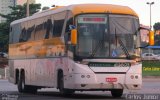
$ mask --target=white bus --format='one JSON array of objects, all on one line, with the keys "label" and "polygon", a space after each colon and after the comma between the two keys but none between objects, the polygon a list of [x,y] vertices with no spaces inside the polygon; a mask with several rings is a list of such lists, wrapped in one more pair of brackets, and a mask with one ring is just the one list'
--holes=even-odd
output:
[{"label": "white bus", "polygon": [[61,94],[70,94],[76,91],[111,91],[112,97],[118,97],[122,96],[124,89],[132,89],[130,90],[140,89],[142,85],[142,65],[140,55],[140,38],[139,27],[140,27],[138,15],[134,11],[128,7],[124,6],[113,5],[107,4],[79,4],[63,7],[57,7],[43,12],[37,13],[32,16],[15,21],[11,23],[10,31],[9,48],[9,81],[12,83],[17,84],[18,88],[18,91],[23,93],[28,92],[37,92],[37,89],[48,87],[55,88],[59,89]]}]

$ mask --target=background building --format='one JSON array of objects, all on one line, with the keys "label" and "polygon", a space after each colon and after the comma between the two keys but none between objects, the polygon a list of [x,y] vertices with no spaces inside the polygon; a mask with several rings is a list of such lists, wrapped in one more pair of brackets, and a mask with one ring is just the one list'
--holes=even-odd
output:
[{"label": "background building", "polygon": [[[26,3],[28,1],[26,0],[15,0],[17,1],[16,4],[18,5],[22,5]],[[31,4],[36,2],[36,0],[29,0],[30,5]]]},{"label": "background building", "polygon": [[[10,10],[9,6],[15,6],[16,2],[15,0],[0,0],[0,13],[4,14],[8,15],[7,14],[11,12],[11,8]],[[6,20],[6,19],[0,16],[0,23],[7,21]]]}]

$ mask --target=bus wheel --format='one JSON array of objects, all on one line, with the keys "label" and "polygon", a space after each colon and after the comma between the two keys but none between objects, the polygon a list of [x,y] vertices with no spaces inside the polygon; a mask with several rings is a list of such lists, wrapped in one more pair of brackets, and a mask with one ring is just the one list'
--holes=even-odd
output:
[{"label": "bus wheel", "polygon": [[20,76],[20,77],[18,81],[17,88],[18,86],[18,91],[21,93],[36,93],[37,92],[37,88],[33,86],[31,86],[25,85],[25,76],[23,72]]},{"label": "bus wheel", "polygon": [[17,88],[18,86],[18,91],[21,93],[25,92],[25,82],[24,75],[25,74],[21,73],[19,78],[18,81]]},{"label": "bus wheel", "polygon": [[111,90],[112,97],[116,97],[114,98],[121,97],[123,94],[123,89],[115,89]]},{"label": "bus wheel", "polygon": [[58,78],[59,90],[62,95],[72,94],[76,91],[69,89],[65,89],[64,86],[64,80],[63,73],[59,73]]}]

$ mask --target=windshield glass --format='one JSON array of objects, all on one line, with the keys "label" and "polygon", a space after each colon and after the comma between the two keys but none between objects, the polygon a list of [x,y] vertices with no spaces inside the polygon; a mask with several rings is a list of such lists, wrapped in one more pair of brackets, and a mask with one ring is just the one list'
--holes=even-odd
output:
[{"label": "windshield glass", "polygon": [[78,39],[78,44],[76,47],[76,55],[79,56],[84,57],[99,58],[97,57],[106,58],[115,58],[126,57],[129,55],[134,55],[138,56],[140,55],[140,51],[136,50],[135,49],[136,46],[137,48],[140,42],[138,38],[136,37],[138,36],[136,32],[136,35],[134,34],[138,28],[139,26],[138,20],[136,17],[125,15],[109,15],[109,16],[106,14],[85,14],[83,15],[79,15],[76,20],[77,21]]},{"label": "windshield glass", "polygon": [[140,56],[140,50],[138,49],[135,48],[140,46],[140,40],[139,36],[140,37],[138,33],[135,33],[139,27],[138,19],[137,18],[132,16],[116,15],[109,15],[110,34],[110,56],[113,57],[121,57],[134,56],[132,55],[136,56]]}]

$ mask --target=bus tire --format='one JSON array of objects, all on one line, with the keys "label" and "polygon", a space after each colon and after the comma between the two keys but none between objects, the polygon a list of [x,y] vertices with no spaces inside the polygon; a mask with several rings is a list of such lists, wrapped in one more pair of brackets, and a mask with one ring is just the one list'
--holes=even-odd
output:
[{"label": "bus tire", "polygon": [[18,91],[21,93],[25,92],[25,84],[24,73],[22,72],[19,77],[18,80],[18,85],[17,83]]},{"label": "bus tire", "polygon": [[20,77],[18,81],[17,88],[18,86],[18,91],[21,93],[36,93],[37,92],[37,88],[33,86],[25,85],[25,76],[23,72],[22,74],[21,72]]},{"label": "bus tire", "polygon": [[115,89],[111,90],[112,97],[113,97],[117,98],[122,96],[123,94],[123,89]]},{"label": "bus tire", "polygon": [[62,95],[65,95],[72,94],[76,91],[69,89],[65,89],[64,86],[64,79],[62,71],[61,73],[58,73],[58,78],[59,90]]}]

